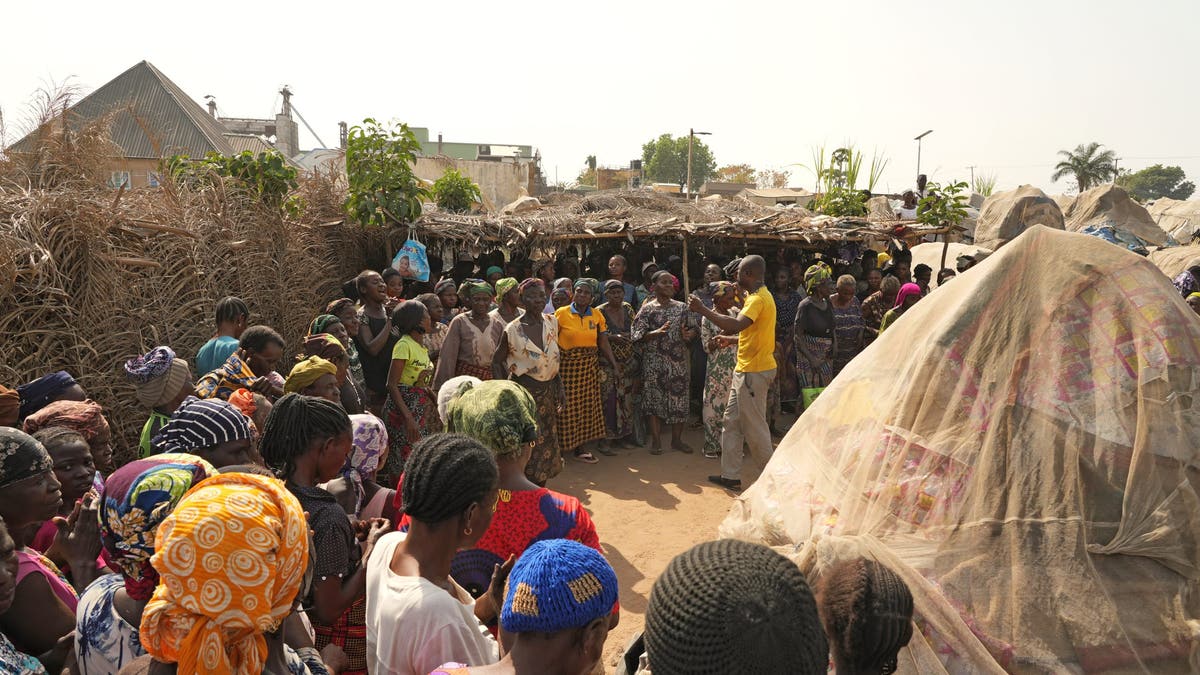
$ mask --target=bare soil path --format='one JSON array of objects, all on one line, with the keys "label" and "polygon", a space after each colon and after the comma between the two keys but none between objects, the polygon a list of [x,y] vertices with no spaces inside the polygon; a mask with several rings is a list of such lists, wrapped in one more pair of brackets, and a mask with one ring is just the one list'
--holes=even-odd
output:
[{"label": "bare soil path", "polygon": [[[568,458],[563,473],[548,484],[551,488],[577,497],[591,513],[609,560],[616,572],[620,583],[621,620],[617,628],[610,633],[605,648],[605,672],[612,673],[627,644],[642,628],[649,594],[654,582],[672,558],[696,544],[716,538],[716,528],[725,517],[732,502],[733,494],[708,482],[706,476],[720,472],[719,459],[705,459],[700,451],[703,443],[701,430],[687,428],[683,440],[696,451],[690,455],[667,449],[658,457],[643,449],[620,450],[616,458],[597,454],[599,464],[587,465]],[[742,483],[747,486],[762,468],[759,464],[748,458]]]}]

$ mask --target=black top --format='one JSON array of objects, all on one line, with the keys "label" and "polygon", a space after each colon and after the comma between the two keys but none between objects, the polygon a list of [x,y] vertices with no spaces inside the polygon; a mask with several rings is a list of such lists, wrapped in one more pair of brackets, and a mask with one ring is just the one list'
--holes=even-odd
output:
[{"label": "black top", "polygon": [[361,555],[354,532],[346,512],[328,491],[317,487],[302,487],[288,482],[287,487],[297,498],[308,515],[309,528],[312,532],[312,557],[314,561],[313,579],[318,582],[333,576],[344,578],[354,573],[358,568]]},{"label": "black top", "polygon": [[813,301],[810,296],[800,302],[796,317],[796,327],[797,333],[803,332],[807,336],[832,339],[834,334],[835,320],[831,304],[827,298],[825,310],[820,309]]},{"label": "black top", "polygon": [[[391,363],[392,351],[399,338],[394,335],[390,335],[384,347],[376,355],[372,356],[367,349],[366,342],[362,339],[363,333],[361,332],[355,338],[366,386],[369,390],[382,395],[386,394],[387,378]],[[383,330],[387,323],[387,318],[373,318],[360,313],[360,319],[368,325],[372,336],[377,336]]]}]

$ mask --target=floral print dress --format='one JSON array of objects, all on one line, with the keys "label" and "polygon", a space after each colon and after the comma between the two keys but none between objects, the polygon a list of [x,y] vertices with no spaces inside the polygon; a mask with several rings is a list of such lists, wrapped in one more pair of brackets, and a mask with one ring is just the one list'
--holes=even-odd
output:
[{"label": "floral print dress", "polygon": [[[703,396],[702,416],[704,428],[704,455],[715,456],[721,451],[721,436],[723,428],[723,419],[731,388],[732,375],[736,364],[737,345],[736,341],[725,347],[710,346],[710,340],[721,333],[720,329],[706,317],[701,326],[701,343],[707,355],[707,368]],[[731,309],[724,314],[731,317],[737,317],[737,309]]]},{"label": "floral print dress", "polygon": [[[669,300],[665,303],[652,299],[643,304],[634,320],[632,333],[634,341],[642,345],[643,394],[642,399],[643,410],[658,417],[668,424],[682,423],[687,420],[689,403],[689,353],[687,342],[683,339],[682,330],[691,317],[682,301]],[[647,334],[661,327],[670,321],[670,329],[664,335],[644,340]]]}]

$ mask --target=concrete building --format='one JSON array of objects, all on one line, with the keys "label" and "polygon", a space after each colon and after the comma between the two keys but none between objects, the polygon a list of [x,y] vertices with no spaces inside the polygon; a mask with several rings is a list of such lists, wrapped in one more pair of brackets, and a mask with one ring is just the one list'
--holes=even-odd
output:
[{"label": "concrete building", "polygon": [[707,181],[700,187],[699,194],[703,196],[717,195],[726,198],[735,197],[745,190],[757,188],[755,183],[744,183],[713,181]]},{"label": "concrete building", "polygon": [[739,195],[757,204],[768,206],[786,205],[793,204],[799,206],[806,206],[815,197],[812,193],[802,188],[755,188],[742,190]]}]

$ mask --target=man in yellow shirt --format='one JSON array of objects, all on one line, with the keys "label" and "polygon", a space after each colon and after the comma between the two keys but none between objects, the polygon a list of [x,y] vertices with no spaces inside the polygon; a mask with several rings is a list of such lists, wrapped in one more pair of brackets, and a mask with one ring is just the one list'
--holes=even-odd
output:
[{"label": "man in yellow shirt", "polygon": [[731,390],[723,420],[721,474],[709,476],[709,481],[733,491],[741,491],[740,472],[744,457],[743,444],[748,445],[750,452],[769,457],[773,447],[767,419],[767,405],[768,391],[776,373],[776,363],[774,358],[776,310],[773,298],[764,285],[765,261],[761,256],[752,255],[741,259],[737,274],[737,283],[746,296],[746,301],[738,317],[723,316],[704,306],[700,299],[694,295],[689,299],[689,309],[706,317],[727,335],[738,335],[737,361],[731,384]]}]

